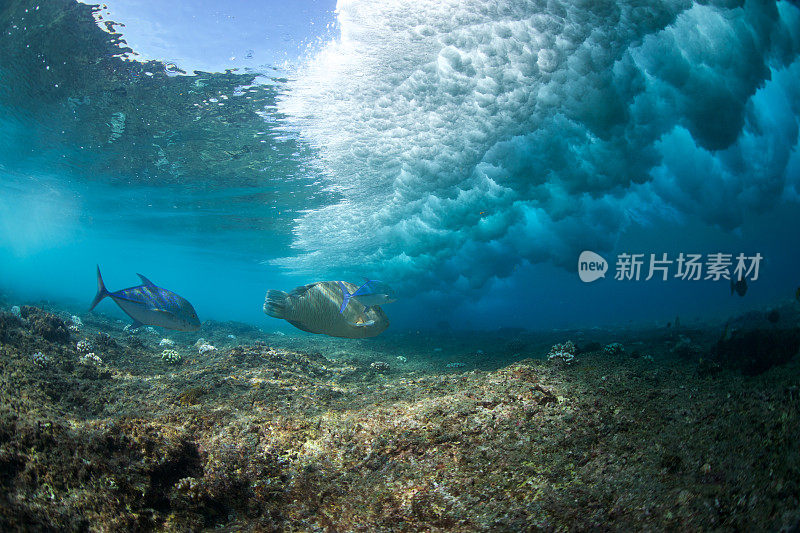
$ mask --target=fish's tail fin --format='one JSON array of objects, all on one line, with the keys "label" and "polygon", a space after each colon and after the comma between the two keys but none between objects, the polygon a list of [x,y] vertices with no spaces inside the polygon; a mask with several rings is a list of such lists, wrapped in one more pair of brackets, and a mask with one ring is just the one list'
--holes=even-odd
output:
[{"label": "fish's tail fin", "polygon": [[90,306],[89,311],[93,310],[100,301],[105,297],[109,295],[109,293],[106,289],[103,282],[98,264],[97,269],[97,282],[98,288],[97,293],[95,297]]},{"label": "fish's tail fin", "polygon": [[343,300],[340,308],[339,312],[341,315],[347,306],[349,301],[353,294],[349,293],[347,289],[342,281],[337,281],[342,291],[343,295]]},{"label": "fish's tail fin", "polygon": [[277,318],[282,319],[286,319],[286,311],[288,294],[285,292],[277,290],[268,290],[266,296],[263,308],[264,312],[268,315]]}]

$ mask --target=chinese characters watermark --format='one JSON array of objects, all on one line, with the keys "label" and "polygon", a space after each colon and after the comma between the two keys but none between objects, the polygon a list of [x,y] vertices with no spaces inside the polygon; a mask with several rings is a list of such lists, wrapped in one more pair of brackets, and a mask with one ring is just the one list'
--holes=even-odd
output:
[{"label": "chinese characters watermark", "polygon": [[[614,279],[622,281],[635,281],[657,279],[665,282],[669,279],[718,281],[723,280],[743,280],[756,281],[759,276],[759,269],[763,256],[759,253],[749,256],[742,253],[736,255],[720,252],[705,254],[680,252],[677,256],[671,256],[667,253],[654,254],[634,253],[619,253],[616,258]],[[593,252],[585,251],[579,257],[578,270],[581,281],[590,282],[605,276],[607,264],[604,258]]]}]

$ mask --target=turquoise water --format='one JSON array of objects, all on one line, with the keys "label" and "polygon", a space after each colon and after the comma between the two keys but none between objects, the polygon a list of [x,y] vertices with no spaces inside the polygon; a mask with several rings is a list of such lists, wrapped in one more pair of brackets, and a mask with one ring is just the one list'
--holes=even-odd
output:
[{"label": "turquoise water", "polygon": [[[99,7],[72,0],[0,0],[0,531],[799,531],[800,527],[800,238],[800,4],[793,0],[337,0],[113,0]],[[344,291],[356,293],[365,277],[377,282],[342,306]]]},{"label": "turquoise water", "polygon": [[[266,64],[224,72],[194,72],[167,56],[140,62],[126,42],[126,27],[97,24],[90,6],[65,0],[19,1],[2,3],[0,25],[0,290],[20,300],[47,299],[87,307],[95,292],[95,265],[100,264],[109,290],[138,284],[137,271],[192,301],[201,319],[240,320],[269,330],[296,331],[261,312],[265,292],[323,280],[375,278],[393,285],[401,299],[383,308],[396,331],[445,327],[468,329],[589,327],[632,322],[650,324],[730,316],[792,300],[800,279],[797,227],[800,223],[800,153],[797,149],[800,103],[800,9],[792,2],[655,2],[645,8],[629,2],[571,3],[523,2],[347,2],[322,8],[334,23],[326,34],[307,30],[316,44],[286,63]],[[717,254],[739,254],[763,256],[758,279],[750,277],[746,296],[731,295],[728,280],[688,280],[675,277],[679,253]],[[623,253],[669,254],[669,279],[639,280],[614,280],[617,258]],[[578,255],[588,249],[608,260],[607,277],[586,284],[578,278]]]}]

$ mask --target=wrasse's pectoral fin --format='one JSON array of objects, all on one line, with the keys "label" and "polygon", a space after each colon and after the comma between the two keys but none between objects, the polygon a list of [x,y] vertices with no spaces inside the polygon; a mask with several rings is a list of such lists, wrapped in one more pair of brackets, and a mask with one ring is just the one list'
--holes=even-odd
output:
[{"label": "wrasse's pectoral fin", "polygon": [[350,299],[353,295],[348,292],[344,284],[339,280],[338,283],[342,291],[343,295],[343,299],[342,303],[340,307],[339,314],[342,314],[347,306]]}]

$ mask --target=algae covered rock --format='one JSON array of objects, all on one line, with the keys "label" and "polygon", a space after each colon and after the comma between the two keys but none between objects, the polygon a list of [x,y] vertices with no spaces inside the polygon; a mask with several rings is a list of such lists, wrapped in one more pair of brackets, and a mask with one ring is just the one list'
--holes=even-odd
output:
[{"label": "algae covered rock", "polygon": [[756,329],[736,331],[728,338],[720,339],[712,350],[712,358],[722,366],[738,370],[747,375],[758,375],[777,365],[785,364],[800,350],[800,329],[795,328],[785,329]]},{"label": "algae covered rock", "polygon": [[23,306],[21,310],[21,316],[28,321],[31,332],[51,342],[62,344],[69,342],[70,337],[70,333],[66,324],[63,320],[34,306]]},{"label": "algae covered rock", "polygon": [[22,326],[22,323],[19,317],[15,314],[2,312],[0,315],[0,342],[9,342],[14,335],[14,330]]}]

